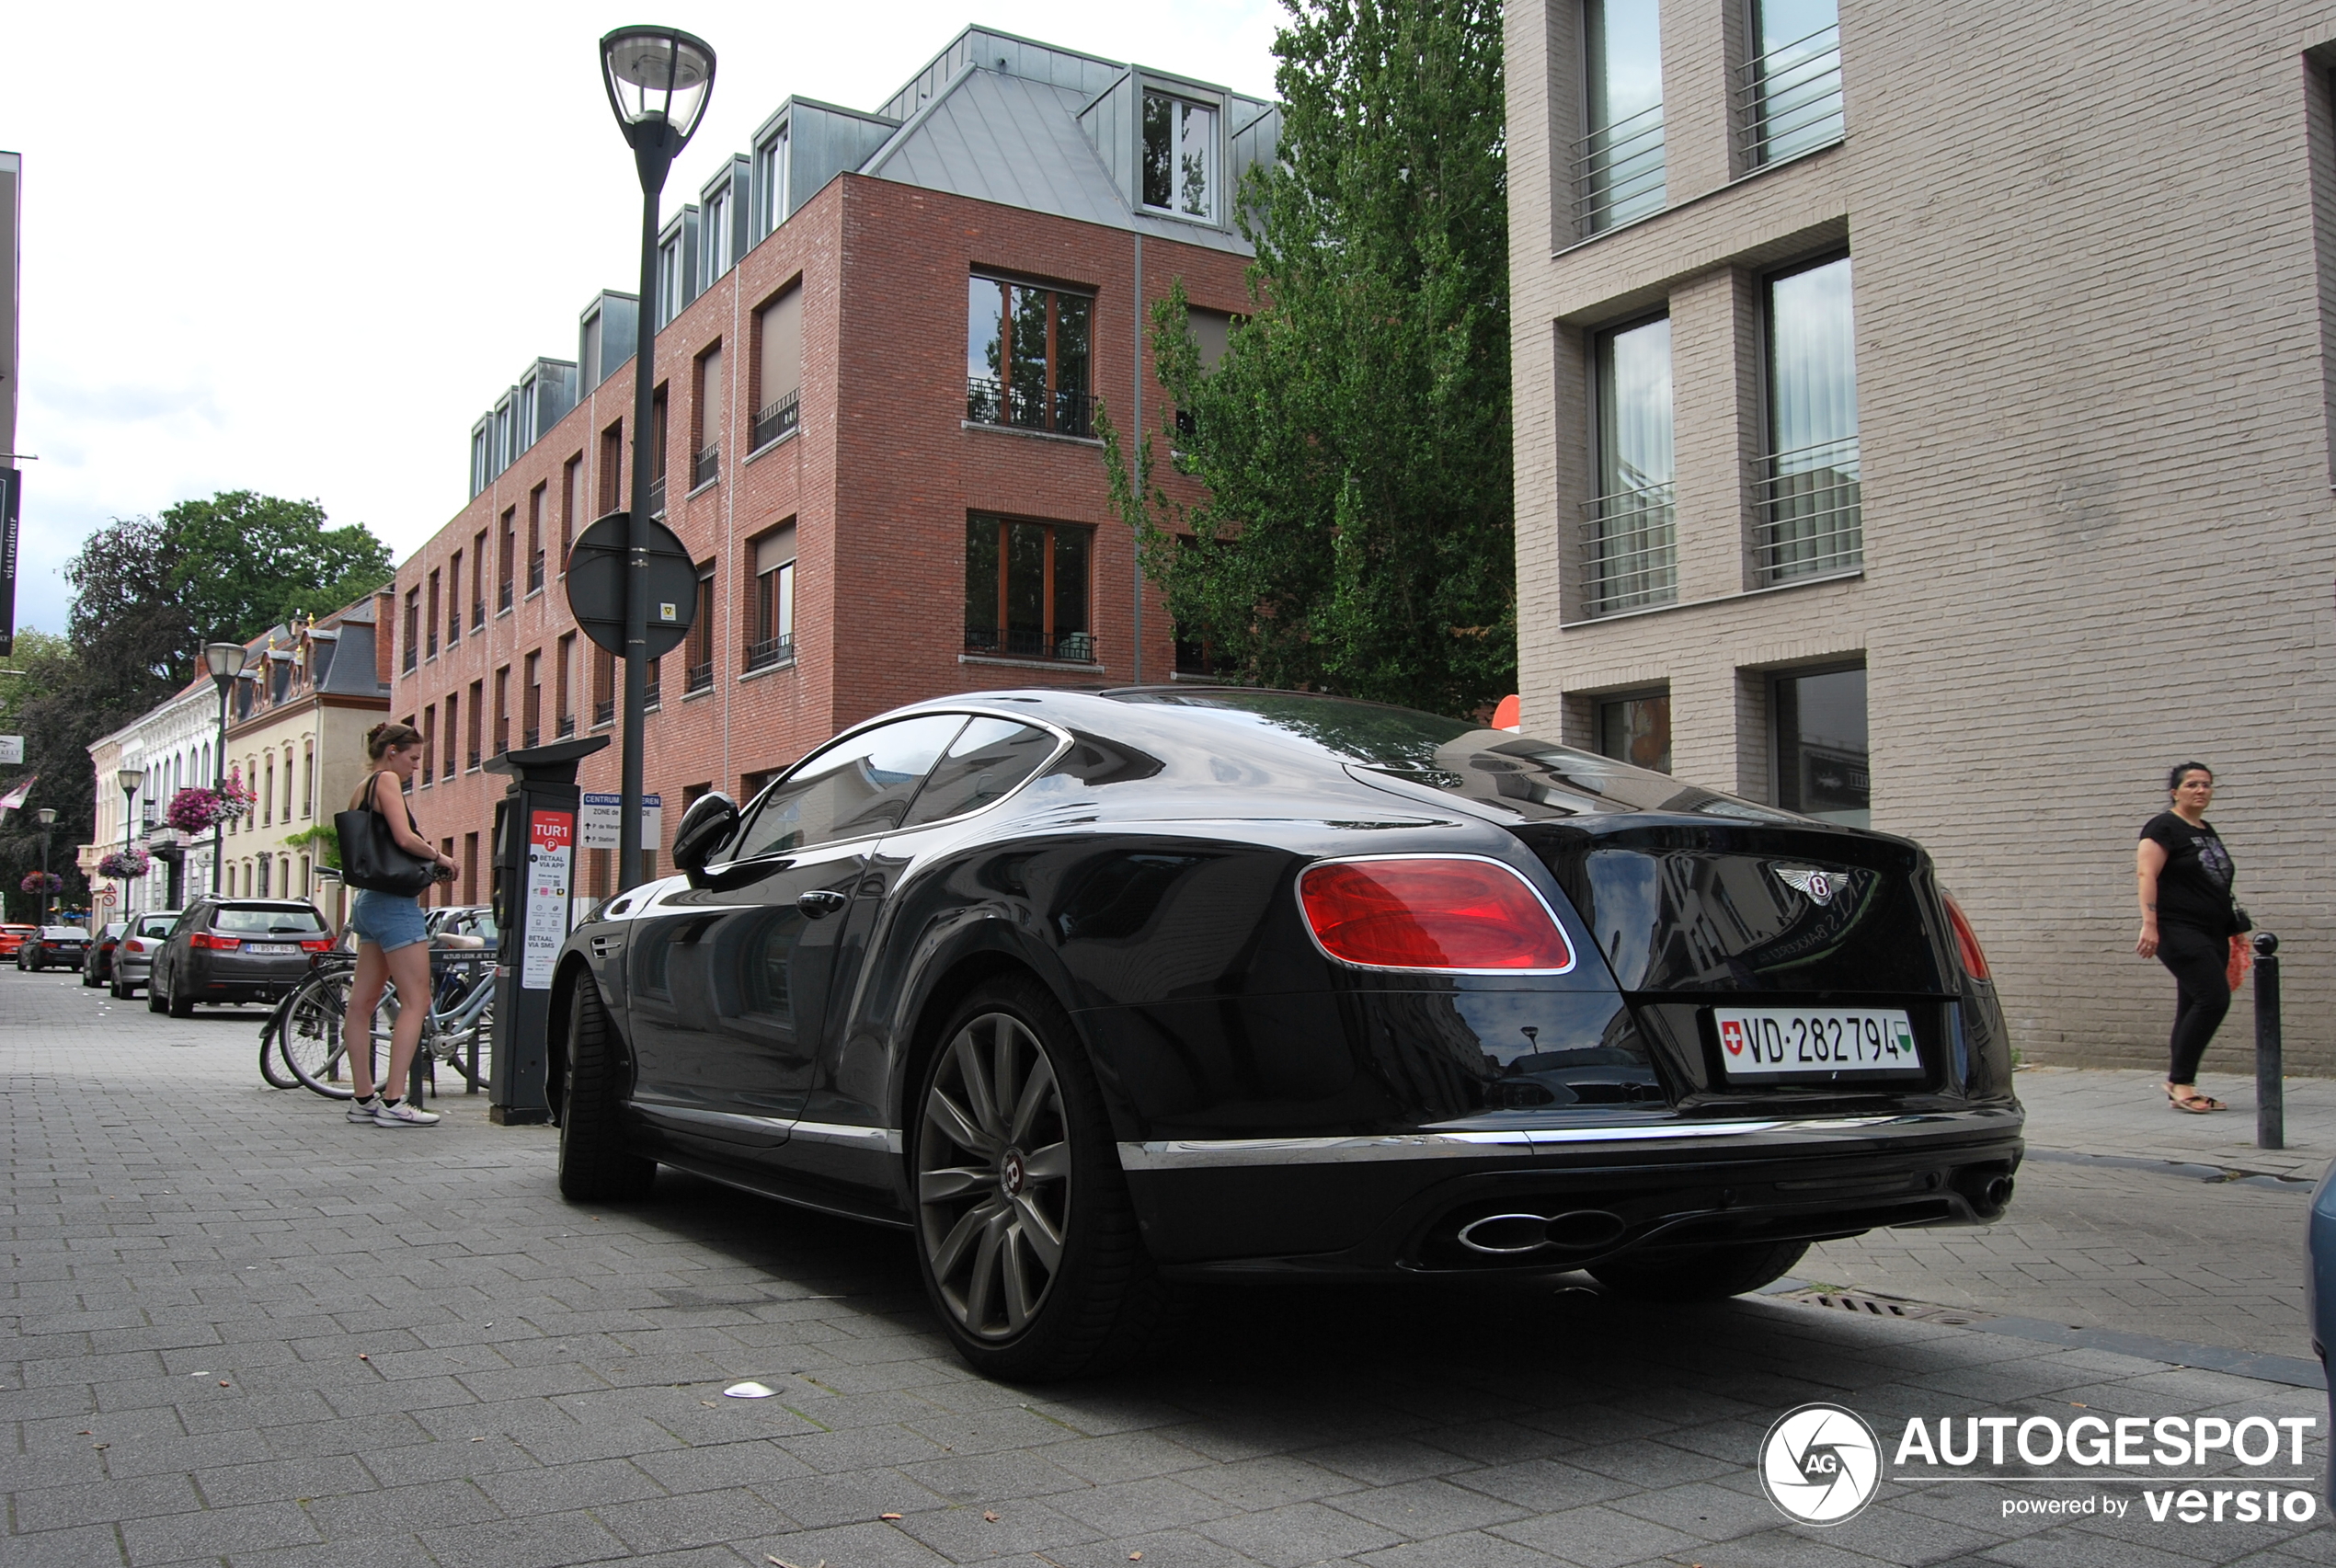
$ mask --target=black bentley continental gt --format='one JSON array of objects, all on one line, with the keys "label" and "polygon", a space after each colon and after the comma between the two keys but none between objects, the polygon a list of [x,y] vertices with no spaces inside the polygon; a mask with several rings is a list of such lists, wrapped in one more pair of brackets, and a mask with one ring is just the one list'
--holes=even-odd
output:
[{"label": "black bentley continental gt", "polygon": [[1779,1278],[1813,1242],[1886,1226],[1986,1223],[2003,1213],[2023,1150],[2007,1036],[1981,946],[1916,843],[1793,816],[1554,744],[1391,706],[1254,689],[991,692],[914,705],[861,725],[806,758],[742,809],[718,793],[694,802],[676,831],[673,876],[608,900],[568,938],[555,972],[550,1044],[563,1193],[582,1201],[637,1195],[661,1162],[796,1204],[912,1230],[936,1313],[971,1366],[1009,1379],[1070,1377],[1116,1365],[1151,1333],[1176,1282],[1199,1276],[1424,1277],[1585,1269],[1613,1292],[1666,1301],[1740,1294]]}]

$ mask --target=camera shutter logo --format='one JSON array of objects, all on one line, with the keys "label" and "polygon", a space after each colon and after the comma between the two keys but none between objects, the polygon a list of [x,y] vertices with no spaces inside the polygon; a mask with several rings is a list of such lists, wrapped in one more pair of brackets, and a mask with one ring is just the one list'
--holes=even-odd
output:
[{"label": "camera shutter logo", "polygon": [[1770,1426],[1759,1446],[1758,1469],[1762,1484],[1771,1503],[1787,1516],[1804,1525],[1829,1526],[1846,1521],[1863,1510],[1878,1488],[1881,1473],[1880,1444],[1871,1426],[1855,1413],[1830,1403],[1810,1403],[1786,1413]]}]

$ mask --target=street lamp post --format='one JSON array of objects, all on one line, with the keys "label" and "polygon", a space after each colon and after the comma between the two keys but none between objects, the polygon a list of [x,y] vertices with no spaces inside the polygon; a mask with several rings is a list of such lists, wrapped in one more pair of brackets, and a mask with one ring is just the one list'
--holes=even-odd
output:
[{"label": "street lamp post", "polygon": [[36,817],[40,825],[41,865],[41,897],[40,924],[44,927],[50,923],[51,896],[48,882],[52,831],[59,813],[54,809],[43,807],[36,812]]},{"label": "street lamp post", "polygon": [[[125,768],[117,771],[117,785],[125,795],[124,853],[125,858],[133,845],[134,803],[143,780],[143,771]],[[121,915],[128,917],[130,899],[125,877],[123,881]]]},{"label": "street lamp post", "polygon": [[634,154],[643,194],[632,463],[626,568],[623,749],[617,881],[622,888],[642,881],[642,822],[648,602],[645,583],[648,566],[655,343],[658,320],[657,246],[660,193],[670,166],[703,119],[716,71],[715,52],[703,41],[676,29],[627,26],[601,39],[603,78],[612,109]]},{"label": "street lamp post", "polygon": [[[220,710],[213,789],[223,793],[227,772],[226,747],[230,693],[248,661],[248,651],[242,643],[223,640],[206,645],[204,657],[207,669],[219,688]],[[220,892],[223,853],[223,815],[214,818],[213,864],[212,876],[212,892]]]}]

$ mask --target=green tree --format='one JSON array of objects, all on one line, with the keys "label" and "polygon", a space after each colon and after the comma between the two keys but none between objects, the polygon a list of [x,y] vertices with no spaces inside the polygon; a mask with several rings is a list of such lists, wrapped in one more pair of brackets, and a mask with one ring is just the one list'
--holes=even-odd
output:
[{"label": "green tree", "polygon": [[[1330,690],[1463,715],[1515,689],[1515,618],[1508,293],[1501,11],[1491,0],[1285,0],[1292,16],[1274,44],[1284,116],[1279,164],[1252,171],[1241,193],[1241,225],[1256,250],[1248,280],[1254,305],[1213,372],[1203,368],[1180,280],[1153,310],[1153,346],[1168,405],[1157,432],[1141,432],[1132,461],[1105,420],[1105,456],[1116,513],[1138,531],[1147,572],[1162,584],[1183,636],[1206,636],[1239,680],[1280,686]],[[1154,433],[1208,494],[1190,509],[1177,505],[1159,481]]]},{"label": "green tree", "polygon": [[26,627],[18,631],[7,668],[22,673],[0,675],[0,733],[25,737],[25,766],[0,769],[0,795],[10,792],[30,774],[39,777],[23,809],[9,811],[0,822],[0,889],[14,918],[37,919],[39,898],[18,890],[23,876],[40,867],[40,829],[34,813],[44,807],[57,809],[60,818],[51,831],[50,869],[64,877],[65,888],[52,908],[86,901],[88,887],[75,866],[75,846],[89,841],[95,801],[87,743],[111,726],[90,727],[88,681],[68,638]]}]

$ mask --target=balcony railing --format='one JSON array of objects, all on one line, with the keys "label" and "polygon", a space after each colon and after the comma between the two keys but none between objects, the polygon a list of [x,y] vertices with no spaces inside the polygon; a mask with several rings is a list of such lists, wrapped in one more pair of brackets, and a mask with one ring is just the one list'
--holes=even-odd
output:
[{"label": "balcony railing", "polygon": [[463,632],[463,625],[460,613],[456,612],[448,623],[445,641],[450,647],[460,642]]},{"label": "balcony railing", "polygon": [[661,475],[652,480],[649,488],[649,509],[652,517],[662,517],[666,510],[666,479]]},{"label": "balcony railing", "polygon": [[1666,199],[1663,106],[1658,104],[1575,141],[1571,166],[1574,191],[1574,211],[1579,232],[1586,236],[1662,210]]},{"label": "balcony railing", "polygon": [[410,673],[417,669],[418,661],[418,650],[409,637],[404,650],[402,667],[403,671]]},{"label": "balcony railing", "polygon": [[966,418],[968,421],[1092,439],[1095,397],[1075,389],[1054,390],[1002,383],[994,378],[968,377]]},{"label": "balcony railing", "polygon": [[794,640],[791,634],[761,640],[748,645],[744,669],[749,672],[789,661],[794,658]]},{"label": "balcony railing", "polygon": [[1739,66],[1734,91],[1737,133],[1744,166],[1755,167],[1781,161],[1840,141],[1845,132],[1838,26],[1834,24]]},{"label": "balcony railing", "polygon": [[1854,437],[1773,454],[1762,460],[1753,488],[1755,575],[1760,586],[1860,568],[1862,565],[1861,505],[1858,440]]},{"label": "balcony railing", "polygon": [[661,668],[651,670],[645,687],[644,712],[657,710],[661,706]]},{"label": "balcony railing", "polygon": [[544,553],[539,550],[531,555],[528,568],[528,593],[532,595],[542,590],[544,585],[546,561]]},{"label": "balcony railing", "polygon": [[540,731],[539,727],[528,727],[522,730],[522,749],[532,749],[539,744]]},{"label": "balcony railing", "polygon": [[437,625],[433,620],[425,635],[425,657],[435,658],[439,650]]},{"label": "balcony railing", "polygon": [[1601,497],[1586,503],[1583,532],[1583,613],[1596,616],[1674,601],[1678,593],[1674,486],[1667,482]]},{"label": "balcony railing", "polygon": [[714,664],[710,658],[703,662],[690,664],[685,670],[685,695],[710,690],[713,684]]},{"label": "balcony railing", "polygon": [[475,631],[484,630],[487,619],[487,612],[484,601],[474,601],[471,612],[471,630]]},{"label": "balcony railing", "polygon": [[500,582],[498,589],[498,610],[508,611],[512,608],[514,597],[512,582],[507,578]]},{"label": "balcony railing", "polygon": [[794,432],[799,425],[799,393],[791,393],[784,398],[762,408],[755,416],[750,439],[752,449],[759,450]]},{"label": "balcony railing", "polygon": [[692,462],[692,486],[693,489],[709,483],[717,477],[719,470],[719,443],[710,443],[693,455]]},{"label": "balcony railing", "polygon": [[482,760],[480,753],[475,747],[467,750],[465,766],[467,772],[476,772],[480,770]]},{"label": "balcony railing", "polygon": [[563,715],[558,719],[555,734],[558,738],[566,738],[575,733],[577,726],[576,716],[572,715]]},{"label": "balcony railing", "polygon": [[968,627],[965,635],[965,651],[969,654],[1084,664],[1096,663],[1096,635],[1090,632],[1059,632],[1050,635],[1040,630],[980,628]]},{"label": "balcony railing", "polygon": [[616,706],[615,698],[598,699],[594,704],[593,725],[596,728],[613,724]]}]

